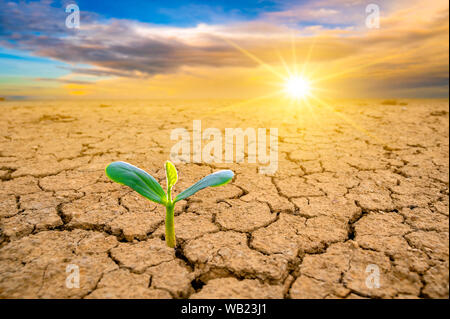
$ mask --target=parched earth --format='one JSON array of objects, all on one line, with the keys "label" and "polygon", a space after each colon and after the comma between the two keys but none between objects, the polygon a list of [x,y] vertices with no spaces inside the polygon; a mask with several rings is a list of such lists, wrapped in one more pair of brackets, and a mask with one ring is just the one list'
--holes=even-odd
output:
[{"label": "parched earth", "polygon": [[[378,101],[351,101],[322,105],[298,106],[268,101],[252,104],[208,100],[204,101],[156,101],[0,102],[0,298],[449,298],[449,120],[447,100],[412,100],[389,103]],[[127,161],[148,171],[165,185],[163,165],[176,141],[169,140],[172,129],[184,127],[191,131],[193,119],[202,120],[202,128],[279,128],[279,169],[272,175],[258,174],[258,164],[177,163],[179,178],[175,194],[216,169],[229,168],[237,174],[231,183],[223,187],[206,189],[177,204],[175,222],[178,248],[170,249],[164,243],[164,209],[125,187],[109,181],[103,172],[107,164],[118,160]],[[80,288],[68,288],[66,281],[74,264],[80,273]]]}]

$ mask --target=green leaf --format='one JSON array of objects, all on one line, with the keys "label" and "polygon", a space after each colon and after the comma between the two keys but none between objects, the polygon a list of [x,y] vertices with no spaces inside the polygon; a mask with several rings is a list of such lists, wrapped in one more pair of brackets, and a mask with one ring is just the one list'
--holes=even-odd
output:
[{"label": "green leaf", "polygon": [[165,166],[166,171],[167,185],[168,189],[172,188],[174,186],[178,179],[177,171],[174,165],[174,164],[169,161],[166,161]]},{"label": "green leaf", "polygon": [[105,171],[107,176],[112,180],[118,183],[128,186],[143,196],[156,203],[165,204],[166,200],[166,194],[160,184],[156,180],[156,179],[143,170],[125,162],[113,162],[106,167]]},{"label": "green leaf", "polygon": [[222,170],[209,175],[205,177],[176,196],[174,202],[184,199],[191,196],[197,192],[209,186],[214,187],[220,186],[229,183],[235,174],[230,170]]}]

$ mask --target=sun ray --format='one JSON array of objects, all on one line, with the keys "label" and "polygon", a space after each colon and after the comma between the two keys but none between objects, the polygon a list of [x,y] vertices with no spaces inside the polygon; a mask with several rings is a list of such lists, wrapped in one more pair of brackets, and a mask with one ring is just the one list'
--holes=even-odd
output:
[{"label": "sun ray", "polygon": [[285,69],[285,70],[289,77],[293,76],[293,74],[289,68],[285,60],[278,49],[277,48],[277,53]]},{"label": "sun ray", "polygon": [[267,70],[269,71],[280,78],[280,79],[284,79],[285,77],[278,72],[270,65],[266,63],[247,50],[243,48],[237,44],[228,39],[224,38],[223,39],[223,40],[232,46],[251,59],[259,64]]},{"label": "sun ray", "polygon": [[[251,104],[258,101],[271,98],[284,93],[291,97],[289,100],[289,109],[294,105],[298,109],[300,101],[304,105],[304,109],[308,111],[316,124],[319,125],[317,117],[315,113],[315,107],[310,102],[311,99],[352,126],[356,130],[370,137],[378,143],[385,145],[383,141],[353,121],[343,114],[335,111],[334,108],[317,96],[317,93],[329,92],[321,87],[312,86],[312,85],[331,79],[348,74],[404,54],[404,51],[377,59],[353,67],[347,68],[340,72],[333,73],[322,77],[313,78],[309,79],[311,73],[315,74],[318,71],[310,72],[308,68],[317,39],[313,37],[313,41],[310,45],[301,67],[301,73],[298,72],[295,36],[292,30],[291,34],[292,56],[292,65],[290,69],[279,50],[276,50],[287,76],[282,75],[272,66],[266,63],[256,56],[232,41],[228,39],[223,38],[223,40],[276,76],[284,81],[284,89],[262,96],[254,98],[218,109],[211,113],[215,113],[224,111]],[[408,51],[410,52],[420,49],[416,48]],[[308,70],[308,78],[305,76]]]},{"label": "sun ray", "polygon": [[227,110],[236,108],[237,107],[248,105],[261,100],[268,99],[272,98],[282,93],[282,91],[276,91],[266,95],[260,96],[236,103],[219,108],[218,108],[213,111],[207,113],[204,115],[208,115],[215,114],[221,112],[227,111]]},{"label": "sun ray", "polygon": [[373,139],[378,143],[385,145],[385,142],[384,142],[379,138],[373,134],[357,124],[355,122],[344,115],[334,110],[330,105],[319,98],[314,96],[312,96],[313,99],[323,106],[329,111],[337,116],[342,119],[349,124],[354,128],[360,132],[368,136]]},{"label": "sun ray", "polygon": [[314,111],[314,107],[315,106],[311,105],[310,100],[307,100],[305,101],[309,111],[315,123],[318,127],[320,126],[320,122],[315,112]]},{"label": "sun ray", "polygon": [[302,69],[300,74],[303,76],[305,73],[306,67],[308,64],[310,60],[312,53],[313,50],[315,46],[316,41],[316,37],[314,37],[312,42],[309,47],[308,52],[306,56],[304,63],[303,61]]},{"label": "sun ray", "polygon": [[349,68],[341,67],[345,70],[339,72],[333,73],[323,77],[314,79],[314,83],[324,82],[323,81],[339,77],[340,76],[348,74],[382,62],[401,56],[404,56],[406,52],[407,53],[411,53],[417,51],[423,47],[421,46],[416,48],[408,50],[403,50],[390,55],[386,55],[380,58],[376,59],[374,59],[370,62]]},{"label": "sun ray", "polygon": [[295,31],[291,30],[291,40],[292,58],[293,64],[294,74],[298,74],[297,65],[296,47],[295,40],[294,41],[295,37],[294,32]]}]

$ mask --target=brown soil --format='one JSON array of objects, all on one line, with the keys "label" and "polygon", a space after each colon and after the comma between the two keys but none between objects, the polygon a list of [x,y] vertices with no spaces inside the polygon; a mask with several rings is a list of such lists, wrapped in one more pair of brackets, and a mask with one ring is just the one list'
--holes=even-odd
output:
[{"label": "brown soil", "polygon": [[[448,100],[411,100],[408,104],[384,105],[380,101],[342,102],[329,109],[323,106],[297,107],[270,103],[229,107],[230,101],[76,102],[2,102],[0,122],[0,298],[449,298],[449,149]],[[174,251],[164,243],[164,209],[125,187],[108,181],[104,173],[106,164],[118,160],[127,161],[146,170],[165,184],[163,164],[175,142],[169,139],[172,128],[185,127],[191,130],[193,119],[201,119],[203,128],[279,127],[279,169],[274,175],[257,174],[257,164],[178,164],[179,181],[175,188],[176,193],[215,170],[228,167],[237,174],[228,186],[204,190],[176,206],[175,224],[178,246]],[[66,288],[67,264],[77,264],[80,270],[80,288]],[[367,265],[379,266],[380,288],[370,288],[366,285]]]}]

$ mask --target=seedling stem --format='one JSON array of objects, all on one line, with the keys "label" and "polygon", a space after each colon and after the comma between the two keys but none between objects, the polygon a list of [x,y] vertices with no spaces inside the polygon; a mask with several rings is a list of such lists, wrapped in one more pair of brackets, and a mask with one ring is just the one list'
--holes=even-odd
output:
[{"label": "seedling stem", "polygon": [[130,187],[143,196],[152,201],[164,205],[166,208],[165,233],[165,238],[167,246],[174,248],[176,245],[176,240],[174,226],[174,207],[176,202],[187,198],[199,191],[209,186],[214,187],[224,185],[232,180],[234,173],[230,170],[224,170],[216,172],[205,177],[179,194],[173,200],[171,195],[172,188],[178,180],[178,176],[176,168],[170,161],[166,161],[165,165],[167,182],[167,194],[163,189],[156,179],[144,171],[128,163],[122,162],[114,162],[107,166],[105,171],[107,176],[112,180],[116,182]]}]

